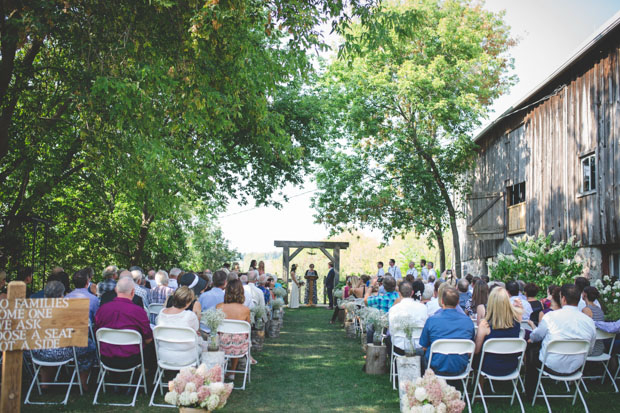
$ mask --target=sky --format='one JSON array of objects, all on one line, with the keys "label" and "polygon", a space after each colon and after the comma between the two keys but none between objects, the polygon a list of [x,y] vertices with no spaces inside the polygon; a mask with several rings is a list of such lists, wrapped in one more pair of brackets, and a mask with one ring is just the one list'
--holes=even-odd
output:
[{"label": "sky", "polygon": [[[505,20],[511,27],[512,35],[520,41],[510,52],[515,60],[514,72],[520,79],[509,93],[498,99],[493,106],[494,113],[482,125],[488,124],[538,85],[574,54],[585,41],[620,10],[620,0],[487,0],[486,8],[493,11],[506,10]],[[311,198],[316,187],[309,177],[302,187],[287,186],[283,191],[290,199],[282,208],[242,206],[232,203],[219,219],[224,235],[240,253],[275,251],[274,240],[319,240],[327,238],[328,230],[321,225],[315,224],[313,216],[315,212],[311,207]]]}]

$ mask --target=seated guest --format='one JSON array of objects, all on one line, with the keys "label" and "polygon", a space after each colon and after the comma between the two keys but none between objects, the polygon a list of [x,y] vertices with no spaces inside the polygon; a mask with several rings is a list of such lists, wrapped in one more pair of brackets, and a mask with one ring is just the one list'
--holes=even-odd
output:
[{"label": "seated guest", "polygon": [[457,286],[459,293],[459,305],[465,312],[467,303],[472,297],[472,293],[470,293],[469,288],[470,284],[467,279],[460,279],[457,284]]},{"label": "seated guest", "polygon": [[97,295],[97,285],[91,282],[94,277],[94,269],[91,267],[85,267],[83,270],[86,274],[88,281],[87,287],[86,287],[89,293],[90,293],[96,297]]},{"label": "seated guest", "polygon": [[[449,288],[453,288],[446,282],[442,282],[438,290],[437,305],[438,303],[439,308],[431,314],[429,314],[429,318],[432,315],[437,315],[443,312],[444,308],[443,301],[443,292]],[[461,314],[466,315],[464,311],[461,307],[457,305],[456,308],[455,308],[457,312]]]},{"label": "seated guest", "polygon": [[475,316],[478,326],[481,321],[486,315],[486,311],[487,303],[489,295],[489,289],[487,285],[484,281],[481,280],[475,283],[473,294],[472,297],[468,302],[466,306],[466,314],[470,316]]},{"label": "seated guest", "polygon": [[[596,334],[596,328],[592,319],[578,310],[577,306],[580,298],[579,289],[573,284],[565,284],[561,289],[560,295],[562,308],[546,314],[538,326],[530,335],[530,342],[542,342],[539,357],[540,362],[544,361],[548,343],[553,340],[585,340],[591,343],[590,348],[594,346]],[[549,369],[562,375],[572,374],[581,368],[585,357],[581,355],[570,355],[550,354],[547,359],[547,365]]]},{"label": "seated guest", "polygon": [[[242,320],[251,323],[250,314],[250,309],[244,305],[245,297],[242,283],[238,280],[233,280],[227,284],[225,293],[224,302],[217,305],[216,308],[221,309],[226,315],[226,319],[235,320]],[[247,334],[237,334],[219,333],[220,349],[227,355],[240,355],[248,352]],[[229,360],[231,369],[236,371],[239,359],[234,358]],[[234,373],[227,376],[228,380],[234,380]]]},{"label": "seated guest", "polygon": [[363,276],[361,277],[353,276],[351,280],[351,295],[352,295],[356,298],[360,299],[361,298],[363,299],[365,295],[367,287],[365,281],[363,280]]},{"label": "seated guest", "polygon": [[[200,296],[203,290],[207,288],[207,283],[202,279],[195,274],[190,272],[189,272],[182,275],[178,281],[179,287],[186,286],[194,291],[195,297]],[[198,299],[194,298],[193,302],[191,304],[185,311],[193,311],[200,320],[202,309],[201,305]],[[166,307],[169,308],[173,306],[172,296],[169,296],[166,302]]]},{"label": "seated guest", "polygon": [[142,300],[145,308],[149,308],[148,307],[150,303],[149,298],[149,294],[150,290],[145,288],[143,285],[144,279],[144,275],[140,267],[134,266],[130,269],[133,280],[135,284],[135,295],[139,296]]},{"label": "seated guest", "polygon": [[213,288],[210,290],[201,294],[199,300],[203,312],[209,309],[214,308],[219,304],[224,302],[225,291],[227,283],[227,275],[224,271],[218,270],[213,275]]},{"label": "seated guest", "polygon": [[169,280],[167,272],[163,270],[159,270],[154,274],[154,279],[156,286],[148,292],[149,296],[149,302],[152,304],[164,304],[170,295],[174,294],[174,290],[168,286]]},{"label": "seated guest", "polygon": [[267,276],[263,274],[264,275],[259,275],[258,282],[256,283],[256,287],[260,289],[262,292],[264,296],[264,301],[266,305],[270,305],[269,304],[271,297],[270,291],[265,287],[265,285],[267,281]]},{"label": "seated guest", "polygon": [[[172,307],[163,309],[156,318],[156,326],[183,327],[188,327],[198,333],[199,327],[199,321],[196,315],[191,311],[185,311],[195,299],[194,291],[183,285],[177,289],[171,298],[173,303]],[[202,352],[202,340],[197,333],[198,340],[195,345],[189,345],[185,343],[173,343],[161,342],[158,349],[158,355],[159,359],[171,364],[178,365],[187,365],[196,359],[196,352]]]},{"label": "seated guest", "polygon": [[97,294],[100,299],[106,293],[110,291],[114,291],[116,284],[116,280],[118,277],[118,268],[114,264],[105,268],[102,273],[103,279],[97,286]]},{"label": "seated guest", "polygon": [[147,286],[149,289],[153,289],[157,287],[156,278],[155,280],[156,271],[153,269],[152,269],[148,271],[147,276]]},{"label": "seated guest", "polygon": [[537,299],[537,295],[539,291],[539,287],[533,283],[527,283],[524,288],[524,292],[526,297],[527,302],[529,303],[532,309],[532,313],[530,315],[530,319],[535,323],[533,324],[538,325],[540,314],[543,310],[543,306],[541,302]]},{"label": "seated guest", "polygon": [[[135,305],[132,301],[136,287],[132,277],[121,276],[115,288],[116,296],[109,304],[102,305],[97,312],[95,319],[95,328],[128,329],[134,330],[141,334],[145,358],[152,358],[152,347],[148,345],[152,343],[153,337],[148,317],[143,307]],[[105,343],[100,343],[101,362],[112,368],[127,369],[140,363],[140,348],[136,345],[116,345]]]},{"label": "seated guest", "polygon": [[431,283],[424,283],[424,290],[422,294],[422,299],[420,300],[422,304],[426,305],[427,303],[431,301],[434,296],[434,285]]},{"label": "seated guest", "polygon": [[[553,289],[550,294],[551,298],[550,306],[544,308],[539,315],[539,323],[543,318],[546,314],[552,311],[558,310],[562,308],[560,294],[561,288],[557,286],[553,286],[552,285]],[[533,323],[529,325],[534,329],[537,325]]]},{"label": "seated guest", "polygon": [[541,300],[542,306],[543,304],[543,311],[551,306],[552,294],[552,293],[557,286],[553,285],[549,285],[547,288],[547,297]]},{"label": "seated guest", "polygon": [[[577,287],[579,291],[581,296],[578,307],[579,311],[581,311],[586,307],[586,303],[582,295],[584,291],[585,287],[586,287],[590,286],[590,282],[587,278],[583,277],[576,277],[575,280],[575,284]],[[598,306],[600,308],[601,306],[597,298],[594,302],[594,305]]]},{"label": "seated guest", "polygon": [[412,350],[410,337],[406,337],[405,333],[401,330],[397,330],[393,327],[395,320],[401,317],[406,317],[412,320],[419,328],[423,328],[426,320],[428,318],[426,306],[418,300],[424,288],[424,283],[420,280],[415,280],[413,285],[408,282],[404,282],[400,284],[399,291],[401,298],[400,302],[392,306],[388,312],[388,318],[390,326],[389,330],[395,353],[401,355],[405,354],[405,350]]},{"label": "seated guest", "polygon": [[[95,344],[89,337],[87,347],[76,347],[76,351],[79,374],[79,378],[81,382],[83,389],[87,391],[87,380],[91,369],[96,361],[97,356]],[[40,361],[53,362],[58,362],[72,359],[74,355],[72,347],[59,348],[39,350],[32,350],[33,356]],[[47,283],[45,287],[45,294],[44,298],[61,298],[64,294],[64,287],[62,283],[52,280]],[[41,380],[45,382],[50,382],[55,381],[54,376],[56,371],[56,367],[41,367]]]},{"label": "seated guest", "polygon": [[486,282],[488,286],[490,279],[488,275],[481,275],[480,277],[482,281]]},{"label": "seated guest", "polygon": [[468,283],[468,291],[471,293],[469,294],[473,294],[473,280],[474,278],[472,274],[468,273],[465,277],[465,279]]},{"label": "seated guest", "polygon": [[434,285],[436,281],[436,277],[433,275],[429,275],[426,281],[428,284],[432,284]]},{"label": "seated guest", "polygon": [[[459,339],[474,340],[474,325],[470,318],[464,314],[457,312],[456,308],[459,302],[459,293],[455,288],[449,287],[443,291],[442,298],[443,310],[437,314],[428,318],[426,322],[419,341],[425,352],[425,360],[427,365],[430,357],[430,351],[432,343],[440,339]],[[443,375],[457,375],[463,372],[466,368],[469,362],[469,356],[464,354],[462,355],[451,355],[433,354],[432,365],[428,366],[433,369],[436,373]]]},{"label": "seated guest", "polygon": [[250,270],[247,274],[248,278],[248,285],[244,288],[246,297],[250,295],[252,302],[252,306],[260,305],[265,306],[265,297],[262,290],[258,288],[257,284],[258,280],[258,271],[254,270]]},{"label": "seated guest", "polygon": [[[58,272],[52,272],[48,277],[47,282],[54,281],[59,281],[64,286],[65,290],[65,294],[69,294],[72,291],[70,287],[69,275],[63,271]],[[31,295],[30,298],[45,298],[45,293],[43,288],[41,290]]]},{"label": "seated guest", "polygon": [[[583,308],[582,312],[596,322],[605,321],[605,316],[600,307],[595,304],[600,295],[596,287],[590,286],[586,286],[583,291],[582,295],[582,299],[586,302],[586,306]],[[602,355],[605,349],[604,340],[597,340],[589,356],[597,356]]]},{"label": "seated guest", "polygon": [[34,272],[32,267],[21,267],[18,271],[17,278],[16,276],[16,281],[21,281],[25,283],[27,287],[26,293],[26,298],[30,298],[32,292],[30,288],[28,288],[29,285],[32,284],[33,278],[33,274]]},{"label": "seated guest", "polygon": [[[115,289],[107,292],[102,295],[100,299],[100,307],[107,303],[111,302],[117,297],[116,286]],[[140,297],[134,293],[132,300],[133,303],[145,309],[144,303],[141,297]],[[123,270],[120,274],[119,281],[123,278],[129,278],[133,283],[133,278],[131,272],[127,270]]]},{"label": "seated guest", "polygon": [[[484,319],[480,322],[476,337],[476,355],[481,352],[484,342],[489,339],[500,338],[519,338],[521,315],[511,304],[508,294],[504,288],[498,287],[493,290],[488,299],[487,313]],[[490,353],[484,356],[484,363],[482,367],[482,371],[489,375],[504,376],[513,372],[517,367],[519,354],[492,354]]]},{"label": "seated guest", "polygon": [[169,272],[169,287],[175,290],[178,288],[178,282],[177,278],[182,274],[182,270],[178,268],[174,267],[176,268],[172,268]]},{"label": "seated guest", "polygon": [[[383,277],[383,287],[386,292],[379,292],[378,277],[374,277],[371,282],[371,288],[367,289],[364,301],[367,306],[370,307],[376,308],[385,313],[387,313],[399,296],[398,292],[395,291],[396,285],[396,281],[393,277],[388,275]],[[371,324],[367,328],[367,343],[373,343],[374,328]],[[376,295],[371,296],[371,292]]]},{"label": "seated guest", "polygon": [[527,300],[521,299],[519,296],[520,293],[519,288],[519,284],[515,281],[509,281],[505,287],[508,292],[510,296],[511,305],[515,305],[515,301],[519,300],[523,310],[522,317],[523,321],[528,321],[532,312],[532,308],[530,304]]},{"label": "seated guest", "polygon": [[433,292],[434,290],[433,296],[427,304],[426,304],[428,316],[430,317],[432,315],[438,310],[441,308],[438,300],[439,290],[443,282],[438,280],[434,282],[433,287]]},{"label": "seated guest", "polygon": [[89,299],[89,318],[92,324],[95,319],[95,315],[99,307],[99,301],[96,296],[91,293],[88,289],[88,283],[89,281],[86,269],[82,269],[74,273],[72,278],[75,288],[72,292],[66,295],[66,298],[85,298]]}]

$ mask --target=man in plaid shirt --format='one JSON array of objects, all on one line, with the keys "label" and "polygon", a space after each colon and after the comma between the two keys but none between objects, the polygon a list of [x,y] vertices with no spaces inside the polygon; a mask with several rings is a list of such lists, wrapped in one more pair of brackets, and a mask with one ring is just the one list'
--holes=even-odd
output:
[{"label": "man in plaid shirt", "polygon": [[101,296],[107,292],[115,290],[116,285],[116,281],[115,281],[118,277],[118,267],[112,265],[105,268],[102,275],[103,275],[104,280],[98,284],[97,289],[97,294],[100,300]]},{"label": "man in plaid shirt", "polygon": [[[371,288],[367,289],[364,301],[368,307],[374,307],[385,313],[393,306],[394,302],[399,296],[398,292],[395,291],[396,287],[396,280],[391,276],[385,276],[383,279],[383,285],[385,292],[379,292],[379,287],[377,284],[379,278],[374,278],[371,282]],[[372,344],[373,340],[374,329],[372,325],[369,325],[367,329],[367,342]]]}]

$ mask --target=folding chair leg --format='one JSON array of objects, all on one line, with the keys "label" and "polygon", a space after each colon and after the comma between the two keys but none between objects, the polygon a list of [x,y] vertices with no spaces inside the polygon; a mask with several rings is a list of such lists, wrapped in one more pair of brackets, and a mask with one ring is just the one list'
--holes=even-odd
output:
[{"label": "folding chair leg", "polygon": [[[542,381],[540,383],[540,387],[542,395],[546,404],[549,413],[552,413],[552,410],[550,406],[549,401],[546,394]],[[534,400],[535,402],[535,399]]]},{"label": "folding chair leg", "polygon": [[[608,368],[608,362],[605,366],[605,370],[607,375],[610,377],[611,381],[616,393],[619,391],[614,379],[613,378],[609,369]],[[602,384],[605,378],[605,374],[603,374],[603,381],[601,382]]]},{"label": "folding chair leg", "polygon": [[[517,381],[516,379],[513,383],[514,389],[514,395],[516,395],[516,397],[519,403],[521,410],[522,413],[525,413],[525,410],[521,399],[518,390],[518,386]],[[512,401],[511,404],[512,406]]]},{"label": "folding chair leg", "polygon": [[586,402],[580,389],[579,388],[579,381],[577,381],[576,384],[577,392],[579,395],[584,407],[586,413],[589,413],[589,410],[587,406]]},{"label": "folding chair leg", "polygon": [[463,394],[466,400],[468,408],[468,410],[470,413],[472,412],[470,400],[467,390],[467,383],[468,379],[467,377],[467,381],[461,380],[461,381],[463,385]]}]

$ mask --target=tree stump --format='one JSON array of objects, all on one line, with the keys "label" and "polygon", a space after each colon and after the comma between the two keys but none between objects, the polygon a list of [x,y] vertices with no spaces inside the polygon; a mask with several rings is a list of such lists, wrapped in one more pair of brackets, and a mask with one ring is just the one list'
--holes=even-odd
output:
[{"label": "tree stump", "polygon": [[258,352],[262,351],[264,343],[265,335],[265,333],[264,329],[258,330],[256,329],[252,329],[251,339],[252,343],[252,352]]},{"label": "tree stump", "polygon": [[275,338],[279,337],[280,327],[279,321],[277,320],[273,320],[268,323],[267,328],[267,337],[271,338]]},{"label": "tree stump", "polygon": [[345,319],[345,310],[341,308],[339,308],[338,311],[338,320],[340,323],[344,323]]},{"label": "tree stump", "polygon": [[349,338],[356,338],[356,333],[355,326],[353,322],[354,321],[347,320],[345,323],[345,329],[346,337]]},{"label": "tree stump", "polygon": [[385,345],[379,346],[372,344],[368,344],[367,347],[366,365],[365,372],[368,374],[377,375],[386,374],[388,373],[387,358],[387,348]]}]

